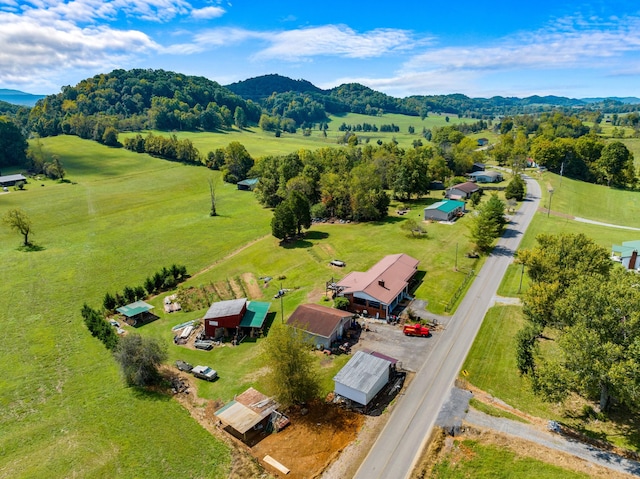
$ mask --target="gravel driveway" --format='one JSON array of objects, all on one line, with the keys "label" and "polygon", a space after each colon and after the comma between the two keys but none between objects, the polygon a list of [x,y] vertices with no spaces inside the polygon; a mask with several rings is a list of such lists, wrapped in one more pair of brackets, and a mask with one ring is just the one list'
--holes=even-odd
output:
[{"label": "gravel driveway", "polygon": [[620,472],[640,476],[640,463],[597,448],[593,446],[566,438],[561,435],[539,430],[529,425],[508,419],[489,416],[470,407],[465,422],[471,425],[493,430],[539,444],[546,447],[570,454],[590,462]]},{"label": "gravel driveway", "polygon": [[[439,331],[432,331],[429,337],[421,337],[405,336],[402,331],[402,326],[398,325],[391,325],[381,320],[367,319],[366,324],[369,331],[363,330],[357,344],[353,346],[353,352],[360,350],[368,350],[378,352],[396,359],[401,363],[400,367],[407,371],[415,372],[422,366],[429,351],[434,343],[439,337]],[[362,325],[366,321],[360,320]]]}]

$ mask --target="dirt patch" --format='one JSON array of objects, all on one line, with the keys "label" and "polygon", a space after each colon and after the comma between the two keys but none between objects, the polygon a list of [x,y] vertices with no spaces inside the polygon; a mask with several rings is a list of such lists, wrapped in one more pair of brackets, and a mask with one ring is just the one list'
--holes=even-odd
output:
[{"label": "dirt patch", "polygon": [[[318,402],[311,405],[306,416],[299,410],[289,411],[289,416],[291,423],[286,429],[276,434],[269,435],[252,448],[251,452],[261,463],[265,455],[270,455],[292,471],[285,477],[302,479],[318,477],[322,472],[339,454],[346,447],[355,440],[365,420],[364,416],[355,412],[351,412],[329,403]],[[268,465],[264,467],[275,475],[280,475]]]},{"label": "dirt patch", "polygon": [[223,405],[221,401],[211,401],[199,397],[195,383],[196,379],[190,375],[180,372],[169,366],[164,366],[161,370],[166,377],[177,376],[188,385],[186,392],[175,394],[174,398],[183,406],[198,423],[213,435],[227,444],[231,452],[231,468],[228,479],[245,479],[262,478],[266,479],[275,477],[265,473],[264,469],[258,464],[248,451],[236,446],[225,433],[217,427],[213,412]]},{"label": "dirt patch", "polygon": [[[325,290],[322,288],[316,288],[312,290],[307,294],[307,302],[312,303],[317,303],[321,298],[325,296]],[[327,302],[327,305],[330,306],[331,302]]]},{"label": "dirt patch", "polygon": [[248,296],[252,299],[258,299],[263,297],[262,290],[257,279],[253,273],[245,273],[240,276],[244,283]]},{"label": "dirt patch", "polygon": [[220,281],[213,283],[213,285],[217,295],[219,296],[221,300],[226,300],[235,299],[235,295],[233,293],[231,289],[228,281]]},{"label": "dirt patch", "polygon": [[[207,430],[230,447],[232,458],[230,478],[237,479],[285,477],[294,479],[308,479],[320,477],[331,464],[331,473],[323,476],[333,479],[352,477],[369,450],[386,421],[388,414],[375,417],[365,416],[322,401],[310,405],[305,415],[299,408],[287,412],[292,423],[282,431],[275,434],[265,434],[263,438],[251,448],[223,430],[215,419],[214,412],[224,405],[221,400],[209,400],[198,397],[196,383],[197,379],[170,366],[165,366],[161,369],[166,377],[177,376],[188,385],[185,392],[174,394],[174,398]],[[290,473],[284,476],[263,461],[265,455],[269,455],[290,469]]]},{"label": "dirt patch", "polygon": [[241,280],[238,278],[230,278],[229,281],[229,286],[235,298],[241,298],[246,297],[246,293],[242,284]]}]

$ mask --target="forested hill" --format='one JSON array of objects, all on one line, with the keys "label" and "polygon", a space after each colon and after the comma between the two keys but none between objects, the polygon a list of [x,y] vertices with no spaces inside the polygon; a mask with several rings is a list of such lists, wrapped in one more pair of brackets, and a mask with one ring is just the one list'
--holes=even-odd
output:
[{"label": "forested hill", "polygon": [[490,98],[471,98],[462,94],[436,95],[417,95],[404,98],[395,98],[357,83],[346,84],[327,90],[322,90],[306,80],[295,80],[279,75],[266,75],[227,85],[230,90],[245,98],[257,101],[271,114],[278,114],[281,105],[288,101],[311,102],[321,105],[329,113],[351,112],[375,115],[379,113],[397,113],[423,116],[431,112],[454,114],[472,118],[494,117],[498,115],[510,115],[545,112],[555,109],[572,109],[581,108],[621,113],[638,110],[638,105],[630,104],[622,99],[592,99],[584,100],[553,96],[533,96],[522,98],[497,96]]},{"label": "forested hill", "polygon": [[276,74],[269,74],[226,85],[230,91],[246,99],[250,99],[256,101],[260,101],[274,93],[296,92],[301,93],[311,93],[322,94],[325,92],[306,80],[295,80]]},{"label": "forested hill", "polygon": [[64,133],[76,134],[82,137],[90,137],[97,124],[101,125],[100,129],[111,126],[121,129],[135,130],[149,127],[165,130],[193,130],[200,129],[212,131],[231,127],[234,123],[234,116],[240,116],[246,121],[257,123],[262,110],[256,103],[244,99],[215,82],[203,77],[191,76],[162,70],[134,69],[130,70],[115,70],[107,74],[102,74],[83,80],[75,86],[65,86],[60,93],[48,96],[38,102],[29,115],[29,129],[44,137]]}]

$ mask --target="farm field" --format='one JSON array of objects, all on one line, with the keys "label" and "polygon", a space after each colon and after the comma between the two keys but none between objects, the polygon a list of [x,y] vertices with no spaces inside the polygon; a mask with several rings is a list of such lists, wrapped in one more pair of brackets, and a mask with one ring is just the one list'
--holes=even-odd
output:
[{"label": "farm field", "polygon": [[[258,127],[251,127],[241,130],[235,128],[230,131],[213,133],[207,132],[174,132],[152,131],[153,134],[168,136],[173,133],[180,139],[190,139],[203,156],[216,149],[226,147],[230,142],[237,141],[244,145],[248,152],[255,158],[271,155],[284,155],[300,149],[306,149],[313,150],[324,147],[338,147],[338,139],[345,134],[337,130],[343,122],[348,125],[352,125],[364,123],[375,124],[379,127],[383,124],[397,124],[400,128],[399,133],[383,132],[355,132],[362,143],[371,142],[375,143],[378,139],[387,142],[395,138],[401,147],[410,148],[414,140],[421,139],[425,145],[426,141],[421,135],[423,127],[428,129],[464,122],[472,123],[474,120],[458,118],[454,115],[449,115],[450,121],[446,122],[446,116],[431,115],[423,120],[418,117],[412,117],[404,115],[390,114],[374,117],[352,113],[330,117],[329,126],[326,138],[319,129],[311,130],[311,136],[304,136],[300,128],[296,134],[283,132],[281,138],[276,138],[273,132],[266,132]],[[134,136],[138,133],[126,132],[119,135],[121,143],[125,138]],[[408,134],[409,125],[416,129],[414,134]],[[146,135],[146,131],[140,134]]]}]

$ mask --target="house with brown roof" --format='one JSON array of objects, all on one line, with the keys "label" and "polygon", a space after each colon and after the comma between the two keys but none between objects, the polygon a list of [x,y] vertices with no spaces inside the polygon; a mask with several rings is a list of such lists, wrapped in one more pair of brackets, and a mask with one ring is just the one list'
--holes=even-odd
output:
[{"label": "house with brown roof", "polygon": [[351,272],[337,284],[339,295],[348,299],[350,304],[349,310],[383,319],[387,318],[402,300],[410,297],[409,291],[410,283],[416,273],[419,261],[405,254],[395,254],[386,256],[366,272]]},{"label": "house with brown roof", "polygon": [[347,329],[351,327],[353,323],[353,313],[316,304],[301,304],[294,312],[287,321],[288,325],[302,330],[306,332],[313,343],[318,347],[322,346],[326,349],[330,349],[333,343],[341,341]]},{"label": "house with brown roof", "polygon": [[451,187],[446,190],[445,197],[451,199],[469,199],[471,195],[475,192],[480,191],[480,187],[479,187],[473,182],[469,181],[455,185]]}]

